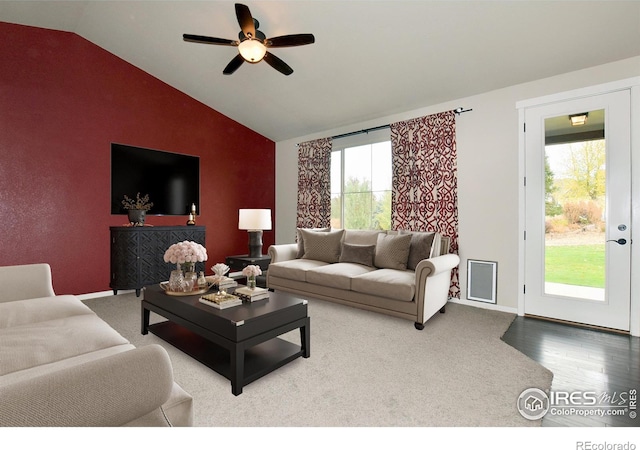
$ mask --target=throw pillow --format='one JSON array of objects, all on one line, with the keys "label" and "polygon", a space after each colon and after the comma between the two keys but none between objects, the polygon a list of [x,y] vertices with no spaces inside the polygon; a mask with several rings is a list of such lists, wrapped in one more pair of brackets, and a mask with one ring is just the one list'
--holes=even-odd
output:
[{"label": "throw pillow", "polygon": [[366,245],[375,245],[377,242],[377,235],[381,233],[385,233],[385,231],[379,230],[345,230],[344,242],[349,244]]},{"label": "throw pillow", "polygon": [[339,262],[347,262],[360,264],[372,267],[375,265],[373,263],[375,254],[376,245],[364,245],[343,243]]},{"label": "throw pillow", "polygon": [[407,268],[414,271],[418,264],[421,260],[430,258],[432,253],[432,249],[435,233],[431,232],[415,232],[400,230],[399,235],[411,235],[410,249],[407,264]]},{"label": "throw pillow", "polygon": [[311,259],[331,263],[338,262],[341,254],[341,246],[344,230],[339,230],[327,232],[323,232],[300,229],[304,242],[304,259]]},{"label": "throw pillow", "polygon": [[[299,232],[304,228],[297,228],[297,234],[298,252],[296,258],[298,258],[299,259],[303,257],[304,253],[304,245],[302,233]],[[327,232],[331,231],[331,227],[326,227],[328,228],[308,228],[305,230],[309,230],[323,232]]]},{"label": "throw pillow", "polygon": [[378,234],[374,263],[377,268],[389,268],[393,269],[406,270],[410,247],[411,239],[411,235],[399,235]]}]

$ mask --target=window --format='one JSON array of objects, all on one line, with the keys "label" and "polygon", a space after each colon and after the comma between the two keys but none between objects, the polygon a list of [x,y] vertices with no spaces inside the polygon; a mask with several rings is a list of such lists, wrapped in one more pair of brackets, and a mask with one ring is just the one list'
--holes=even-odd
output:
[{"label": "window", "polygon": [[387,136],[387,140],[360,145],[344,146],[338,149],[335,141],[331,161],[331,226],[335,228],[356,229],[378,229],[387,230],[391,228],[391,207],[392,165],[391,144]]}]

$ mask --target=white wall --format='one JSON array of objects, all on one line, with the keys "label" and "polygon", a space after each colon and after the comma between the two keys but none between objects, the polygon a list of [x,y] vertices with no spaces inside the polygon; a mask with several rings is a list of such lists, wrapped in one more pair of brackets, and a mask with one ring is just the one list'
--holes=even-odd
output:
[{"label": "white wall", "polygon": [[[463,301],[466,294],[466,259],[498,261],[497,308],[515,312],[521,288],[518,284],[519,238],[519,192],[521,180],[519,179],[518,114],[516,103],[523,100],[633,77],[640,76],[640,56],[620,61],[448,102],[348,126],[276,143],[276,243],[295,242],[297,174],[297,143],[427,115],[460,107],[474,109],[457,117],[459,228],[460,281]],[[634,202],[634,210],[639,210],[637,198]],[[634,273],[640,275],[637,264]],[[485,306],[476,302],[469,303]]]}]

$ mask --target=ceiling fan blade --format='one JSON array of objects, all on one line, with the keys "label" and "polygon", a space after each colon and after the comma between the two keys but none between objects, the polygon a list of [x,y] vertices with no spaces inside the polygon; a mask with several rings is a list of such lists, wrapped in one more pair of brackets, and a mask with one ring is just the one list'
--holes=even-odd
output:
[{"label": "ceiling fan blade", "polygon": [[288,35],[270,38],[268,39],[266,45],[269,47],[286,47],[306,45],[314,43],[315,39],[313,34],[295,34],[293,35]]},{"label": "ceiling fan blade", "polygon": [[250,11],[247,6],[242,4],[236,3],[235,7],[237,19],[242,31],[247,38],[252,37],[256,38],[256,33],[254,21]]},{"label": "ceiling fan blade", "polygon": [[265,61],[271,66],[280,72],[287,76],[293,73],[293,69],[289,66],[283,61],[279,58],[267,51],[264,57],[264,61]]},{"label": "ceiling fan blade", "polygon": [[243,57],[239,54],[229,62],[229,63],[225,68],[223,71],[224,76],[225,75],[230,75],[236,71],[243,63],[244,61]]},{"label": "ceiling fan blade", "polygon": [[183,34],[183,40],[190,42],[199,43],[211,44],[216,45],[238,45],[238,42],[232,40],[213,37],[204,36],[188,34]]}]

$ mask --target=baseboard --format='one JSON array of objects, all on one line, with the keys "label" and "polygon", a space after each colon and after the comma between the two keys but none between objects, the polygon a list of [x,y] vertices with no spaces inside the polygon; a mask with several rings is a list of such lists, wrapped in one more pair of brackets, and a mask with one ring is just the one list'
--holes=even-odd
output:
[{"label": "baseboard", "polygon": [[[77,295],[75,296],[82,301],[85,300],[109,296],[114,296],[112,289],[108,291],[104,291]],[[135,290],[119,290],[117,295],[123,295],[135,292]]]},{"label": "baseboard", "polygon": [[451,301],[450,302],[469,306],[497,311],[510,313],[517,314],[517,307],[507,307],[488,303],[468,300],[466,299],[458,299],[452,298],[448,300]]}]

